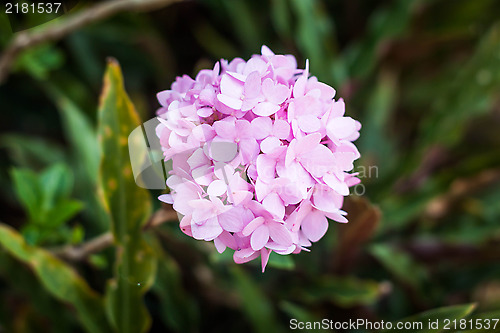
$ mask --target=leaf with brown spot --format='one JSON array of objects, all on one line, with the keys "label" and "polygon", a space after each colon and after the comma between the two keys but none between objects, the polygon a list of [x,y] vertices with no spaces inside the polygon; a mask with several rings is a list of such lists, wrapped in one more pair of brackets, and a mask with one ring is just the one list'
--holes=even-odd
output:
[{"label": "leaf with brown spot", "polygon": [[133,174],[124,170],[130,169],[129,146],[125,144],[130,133],[141,124],[139,117],[125,90],[121,70],[116,60],[110,59],[104,77],[104,87],[100,98],[98,135],[102,153],[99,182],[103,200],[111,218],[111,228],[117,247],[117,253],[115,278],[109,282],[106,295],[106,307],[108,316],[115,329],[120,332],[144,332],[148,330],[151,324],[151,319],[143,301],[143,294],[150,288],[155,276],[156,264],[155,254],[145,240],[141,231],[143,225],[151,214],[151,198],[148,191],[136,185]]}]

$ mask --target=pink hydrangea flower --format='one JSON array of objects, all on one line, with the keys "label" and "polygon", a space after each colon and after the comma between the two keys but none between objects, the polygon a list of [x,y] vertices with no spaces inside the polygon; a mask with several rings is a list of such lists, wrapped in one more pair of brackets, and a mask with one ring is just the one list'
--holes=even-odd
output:
[{"label": "pink hydrangea flower", "polygon": [[221,253],[228,248],[234,250],[233,258],[236,263],[245,263],[260,256],[263,272],[272,251],[284,255],[304,251],[324,236],[331,220],[342,223],[347,222],[342,206],[344,196],[349,195],[349,187],[360,183],[353,172],[353,161],[361,157],[353,141],[358,138],[361,123],[345,115],[345,105],[342,99],[334,100],[335,89],[310,76],[307,61],[305,70],[298,69],[296,59],[290,55],[277,55],[264,45],[260,55],[254,55],[247,61],[237,58],[229,62],[222,60],[211,70],[201,70],[194,80],[186,75],[177,78],[169,90],[161,91],[157,96],[162,107],[158,111],[159,124],[156,131],[166,160],[172,159],[173,166],[167,182],[172,194],[161,195],[159,199],[172,204],[181,217],[180,227],[184,233],[196,239],[214,242],[216,249]]}]

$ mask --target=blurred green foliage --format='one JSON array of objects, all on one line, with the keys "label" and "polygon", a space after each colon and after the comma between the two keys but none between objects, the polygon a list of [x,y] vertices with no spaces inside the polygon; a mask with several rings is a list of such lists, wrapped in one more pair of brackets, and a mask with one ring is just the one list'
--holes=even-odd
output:
[{"label": "blurred green foliage", "polygon": [[65,264],[45,250],[27,245],[22,236],[8,226],[0,225],[0,242],[5,250],[15,258],[26,264],[31,268],[37,276],[45,290],[56,298],[73,306],[80,317],[84,328],[90,332],[108,332],[109,328],[105,320],[104,313],[103,302],[81,277],[76,274],[72,268]]},{"label": "blurred green foliage", "polygon": [[[500,318],[500,149],[500,2],[493,0],[386,0],[382,1],[298,0],[200,0],[176,4],[150,12],[125,12],[79,29],[61,39],[26,49],[15,58],[6,81],[0,85],[0,184],[1,216],[0,241],[0,332],[142,332],[286,332],[291,318],[306,321],[327,318],[339,323],[363,317],[373,321]],[[351,220],[347,225],[332,224],[325,238],[313,245],[311,253],[285,257],[272,254],[265,275],[255,263],[236,266],[227,252],[220,256],[212,247],[184,236],[173,222],[143,232],[144,222],[162,205],[154,198],[159,192],[150,193],[136,186],[129,171],[128,151],[122,140],[142,121],[152,118],[157,107],[156,92],[167,89],[178,74],[194,75],[202,68],[211,68],[219,58],[250,57],[264,43],[277,53],[293,53],[302,68],[309,58],[312,74],[337,88],[337,96],[346,100],[347,113],[362,122],[361,136],[357,143],[362,155],[355,168],[361,174],[363,186],[344,204]],[[53,18],[36,14],[9,16],[0,14],[0,49],[5,50],[17,27],[30,27]],[[84,244],[111,230],[114,240],[112,246],[83,259],[60,255],[70,246]],[[95,4],[89,1],[74,7],[73,13],[81,12]],[[123,70],[123,77],[116,61],[106,62],[106,57],[116,57]],[[59,18],[33,29],[44,30]]]},{"label": "blurred green foliage", "polygon": [[79,243],[82,239],[82,229],[78,226],[74,226],[72,234],[64,223],[73,217],[82,210],[83,205],[80,201],[68,198],[72,189],[73,177],[68,167],[63,164],[55,164],[39,174],[34,173],[31,169],[13,169],[11,174],[17,196],[23,207],[28,214],[28,220],[23,227],[23,234],[27,241],[32,244],[41,244],[49,242],[62,242]]}]

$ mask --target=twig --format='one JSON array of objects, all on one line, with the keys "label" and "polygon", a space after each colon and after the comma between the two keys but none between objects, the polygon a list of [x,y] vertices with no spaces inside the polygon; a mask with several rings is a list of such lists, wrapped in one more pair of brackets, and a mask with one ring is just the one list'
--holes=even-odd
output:
[{"label": "twig", "polygon": [[182,0],[111,0],[93,6],[85,10],[64,16],[50,24],[48,27],[42,30],[36,29],[25,30],[17,33],[0,57],[0,84],[6,79],[9,73],[11,65],[17,55],[21,52],[26,49],[48,41],[55,41],[60,39],[74,31],[82,27],[125,11],[148,11],[164,7],[170,4]]},{"label": "twig", "polygon": [[[59,257],[68,261],[83,261],[91,255],[99,252],[107,248],[113,244],[114,239],[111,232],[107,232],[82,244],[75,246],[68,245],[63,247],[54,249],[52,252]],[[158,226],[167,221],[177,220],[178,217],[176,212],[172,209],[160,209],[154,213],[142,229],[147,230]]]},{"label": "twig", "polygon": [[78,246],[74,246],[68,245],[61,248],[55,249],[52,252],[59,257],[65,260],[72,261],[81,261],[85,259],[92,254],[97,253],[105,249],[110,246],[113,242],[113,236],[111,232],[107,232],[82,244]]}]

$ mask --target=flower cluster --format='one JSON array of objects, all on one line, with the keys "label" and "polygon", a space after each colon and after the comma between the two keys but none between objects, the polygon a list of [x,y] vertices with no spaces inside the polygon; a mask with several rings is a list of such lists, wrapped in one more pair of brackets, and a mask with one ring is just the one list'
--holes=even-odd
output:
[{"label": "flower cluster", "polygon": [[161,91],[157,96],[162,107],[158,111],[159,124],[156,131],[166,160],[172,159],[173,167],[166,182],[172,193],[163,195],[158,199],[171,204],[182,217],[180,227],[184,233],[196,239],[214,242],[216,249],[221,253],[228,247],[234,250],[234,262],[243,263],[261,257],[263,271],[272,251],[284,255],[306,250],[326,233],[329,219],[343,223],[348,222],[342,209],[343,197],[349,194],[349,187],[360,182],[352,172],[353,161],[361,156],[352,141],[359,137],[360,122],[344,115],[344,103],[342,99],[334,101],[335,89],[309,76],[308,62],[304,70],[297,68],[297,63],[293,55],[277,55],[264,45],[260,55],[254,55],[247,62],[238,57],[230,62],[221,59],[212,70],[201,70],[194,80],[186,75],[177,78],[169,90]]}]

